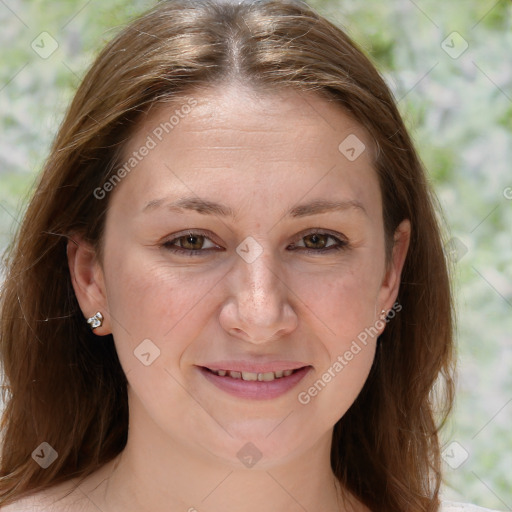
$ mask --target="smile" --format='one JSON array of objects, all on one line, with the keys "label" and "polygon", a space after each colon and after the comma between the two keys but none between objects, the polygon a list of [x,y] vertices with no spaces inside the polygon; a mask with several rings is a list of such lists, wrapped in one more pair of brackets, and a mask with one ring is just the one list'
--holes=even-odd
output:
[{"label": "smile", "polygon": [[242,372],[226,370],[209,370],[222,377],[229,377],[235,379],[241,379],[245,381],[263,381],[267,382],[284,377],[290,376],[293,372],[298,370],[282,370],[274,372],[257,373],[249,372]]},{"label": "smile", "polygon": [[200,365],[198,368],[200,372],[207,381],[222,391],[238,398],[263,400],[276,398],[282,396],[296,386],[313,368],[312,366],[304,366],[300,368],[259,372],[241,371],[222,369],[211,369]]}]

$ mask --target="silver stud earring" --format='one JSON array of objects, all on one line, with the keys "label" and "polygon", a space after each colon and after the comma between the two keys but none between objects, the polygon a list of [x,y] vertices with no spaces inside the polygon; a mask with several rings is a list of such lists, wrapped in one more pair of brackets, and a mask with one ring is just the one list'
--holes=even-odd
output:
[{"label": "silver stud earring", "polygon": [[88,319],[87,322],[90,326],[92,330],[93,330],[101,326],[104,318],[101,312],[97,312],[97,313]]}]

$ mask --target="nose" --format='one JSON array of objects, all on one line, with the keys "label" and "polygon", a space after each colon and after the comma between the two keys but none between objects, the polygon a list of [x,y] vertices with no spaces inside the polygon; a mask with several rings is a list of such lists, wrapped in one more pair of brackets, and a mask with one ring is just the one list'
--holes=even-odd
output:
[{"label": "nose", "polygon": [[222,306],[219,319],[221,325],[229,334],[245,341],[257,344],[273,341],[294,331],[298,324],[298,318],[288,298],[294,294],[284,280],[284,274],[275,260],[266,250],[255,261],[248,263],[241,258],[237,259],[233,267],[227,275],[228,297]]}]

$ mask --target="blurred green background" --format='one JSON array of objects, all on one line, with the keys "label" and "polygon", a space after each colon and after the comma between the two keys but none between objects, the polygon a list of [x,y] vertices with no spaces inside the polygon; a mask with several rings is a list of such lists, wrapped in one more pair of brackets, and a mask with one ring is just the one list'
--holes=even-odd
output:
[{"label": "blurred green background", "polygon": [[[459,378],[456,409],[443,435],[446,483],[443,492],[447,499],[465,501],[500,510],[512,510],[512,5],[510,1],[374,0],[315,0],[310,3],[349,33],[369,54],[389,84],[418,147],[444,211],[448,231],[446,249],[455,264],[455,281],[458,321]],[[53,2],[1,0],[0,5],[1,42],[0,93],[0,251],[6,247],[12,237],[38,171],[42,165],[66,107],[82,76],[101,47],[130,19],[155,3],[143,0],[70,0]]]}]

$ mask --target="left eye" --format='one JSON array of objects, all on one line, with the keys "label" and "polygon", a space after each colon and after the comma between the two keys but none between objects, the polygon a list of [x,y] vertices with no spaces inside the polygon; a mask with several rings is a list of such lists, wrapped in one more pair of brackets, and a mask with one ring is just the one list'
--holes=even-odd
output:
[{"label": "left eye", "polygon": [[308,252],[315,252],[319,253],[344,249],[348,246],[348,242],[328,233],[310,233],[300,238],[299,243],[293,244],[291,248],[298,248]]},{"label": "left eye", "polygon": [[[293,244],[296,246],[303,247],[310,249],[318,249],[320,250],[329,248],[333,246],[343,245],[343,242],[332,235],[324,233],[312,233],[302,237],[301,240],[304,245]],[[335,242],[329,244],[329,240],[333,241]]]}]

